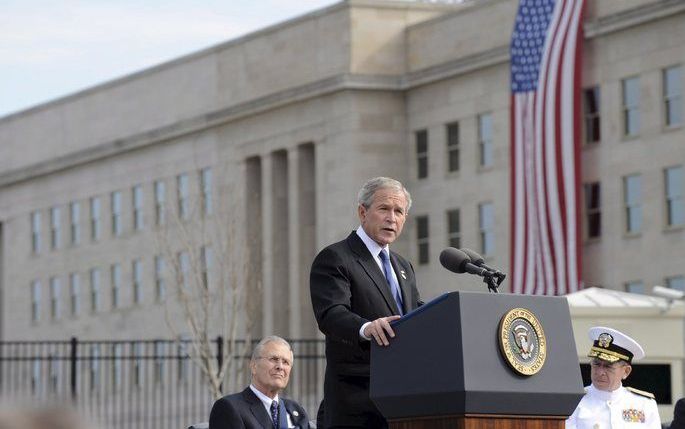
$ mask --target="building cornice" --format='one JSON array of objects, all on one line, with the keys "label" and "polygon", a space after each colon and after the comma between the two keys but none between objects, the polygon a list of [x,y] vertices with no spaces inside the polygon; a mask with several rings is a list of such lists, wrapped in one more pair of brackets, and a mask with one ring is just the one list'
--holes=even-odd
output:
[{"label": "building cornice", "polygon": [[505,45],[464,57],[411,72],[406,75],[402,78],[402,89],[407,90],[423,85],[464,74],[488,67],[508,62],[510,57],[509,46]]},{"label": "building cornice", "polygon": [[610,15],[604,16],[590,22],[586,22],[584,26],[585,38],[592,38],[609,34],[670,16],[685,12],[685,1],[681,0],[660,0],[648,4],[623,11]]},{"label": "building cornice", "polygon": [[423,85],[508,60],[508,53],[504,46],[496,49],[410,73],[405,76],[385,75],[341,74],[303,85],[291,88],[249,101],[183,120],[161,127],[127,137],[109,141],[98,145],[0,174],[0,187],[8,186],[113,156],[198,132],[252,115],[310,99],[348,90],[405,91]]}]

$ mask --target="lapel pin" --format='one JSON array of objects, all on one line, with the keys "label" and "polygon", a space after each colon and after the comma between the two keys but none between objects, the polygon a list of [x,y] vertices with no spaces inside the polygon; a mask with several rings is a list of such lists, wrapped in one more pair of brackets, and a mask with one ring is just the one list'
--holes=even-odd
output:
[{"label": "lapel pin", "polygon": [[405,280],[407,279],[406,276],[405,272],[406,271],[402,270],[400,272],[402,278]]},{"label": "lapel pin", "polygon": [[299,416],[299,412],[296,410],[295,410],[292,412],[293,416],[297,417]]}]

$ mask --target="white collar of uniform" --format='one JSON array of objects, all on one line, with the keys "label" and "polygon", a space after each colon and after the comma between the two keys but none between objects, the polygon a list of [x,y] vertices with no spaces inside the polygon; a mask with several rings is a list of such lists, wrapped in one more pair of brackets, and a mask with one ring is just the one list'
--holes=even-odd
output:
[{"label": "white collar of uniform", "polygon": [[597,389],[593,384],[588,387],[588,393],[591,393],[593,397],[603,401],[614,401],[618,400],[622,396],[623,396],[625,392],[625,388],[621,385],[615,390],[610,392]]},{"label": "white collar of uniform", "polygon": [[252,384],[250,384],[250,388],[260,400],[266,408],[268,413],[270,413],[270,408],[273,401],[278,401],[279,399],[278,395],[277,394],[274,398],[270,398],[266,395],[260,391]]},{"label": "white collar of uniform", "polygon": [[386,250],[389,256],[389,245],[382,247],[370,237],[368,235],[365,231],[361,225],[357,228],[356,232],[372,255],[377,259],[378,255],[381,250]]}]

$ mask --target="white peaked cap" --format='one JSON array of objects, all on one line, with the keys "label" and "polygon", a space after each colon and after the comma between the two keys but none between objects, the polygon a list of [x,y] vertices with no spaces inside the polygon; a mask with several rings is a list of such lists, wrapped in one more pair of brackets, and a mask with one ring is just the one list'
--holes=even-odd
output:
[{"label": "white peaked cap", "polygon": [[642,347],[632,338],[616,329],[598,326],[590,328],[589,333],[589,338],[594,342],[588,355],[590,357],[595,357],[612,363],[621,360],[630,363],[634,360],[636,361],[645,357],[645,353]]}]

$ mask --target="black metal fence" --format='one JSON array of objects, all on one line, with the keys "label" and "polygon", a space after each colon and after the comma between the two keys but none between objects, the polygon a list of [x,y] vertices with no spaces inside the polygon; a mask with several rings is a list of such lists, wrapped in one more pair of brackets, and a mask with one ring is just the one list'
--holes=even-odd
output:
[{"label": "black metal fence", "polygon": [[[73,337],[70,341],[22,341],[0,342],[0,399],[3,403],[32,404],[68,402],[101,429],[162,428],[166,429],[185,428],[190,424],[207,420],[214,399],[209,388],[209,384],[198,366],[191,359],[191,344],[187,341],[162,340],[108,341],[80,341]],[[295,364],[285,396],[295,399],[313,416],[323,395],[323,376],[325,368],[324,345],[323,340],[290,340],[295,356]],[[224,393],[243,389],[249,382],[249,370],[247,364],[252,346],[241,348],[247,351],[235,357],[240,367],[232,379],[227,375],[224,386]],[[215,351],[223,341],[217,337]]]}]

